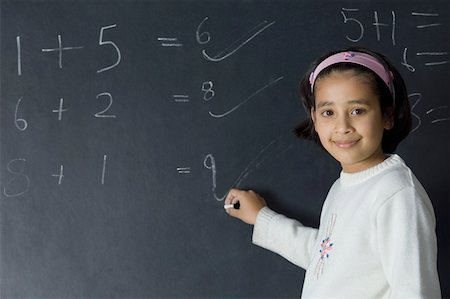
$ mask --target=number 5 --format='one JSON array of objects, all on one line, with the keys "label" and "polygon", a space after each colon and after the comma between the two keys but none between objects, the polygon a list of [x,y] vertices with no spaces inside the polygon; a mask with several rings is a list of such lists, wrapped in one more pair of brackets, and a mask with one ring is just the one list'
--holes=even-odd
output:
[{"label": "number 5", "polygon": [[342,8],[341,13],[344,19],[344,23],[350,22],[350,21],[354,22],[359,25],[360,29],[360,34],[358,38],[354,39],[350,37],[347,34],[346,38],[350,41],[355,43],[360,41],[363,37],[364,33],[364,28],[361,22],[358,20],[354,18],[348,18],[345,13],[346,12],[360,11],[358,10],[360,9],[350,9]]},{"label": "number 5", "polygon": [[99,43],[100,46],[106,45],[110,45],[114,47],[117,53],[117,60],[113,65],[97,70],[97,73],[100,73],[104,71],[109,70],[115,67],[120,63],[121,59],[121,53],[118,47],[114,42],[110,41],[103,41],[103,36],[104,30],[110,29],[116,27],[116,23],[112,25],[106,26],[101,28],[100,32]]}]

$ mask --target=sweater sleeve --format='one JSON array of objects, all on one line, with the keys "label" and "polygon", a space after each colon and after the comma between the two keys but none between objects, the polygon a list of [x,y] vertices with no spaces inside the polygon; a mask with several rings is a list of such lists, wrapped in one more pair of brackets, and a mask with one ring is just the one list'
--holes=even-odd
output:
[{"label": "sweater sleeve", "polygon": [[272,251],[282,256],[294,264],[305,269],[307,268],[311,260],[311,254],[317,235],[318,230],[313,228],[306,227],[296,220],[290,219],[269,209],[268,207],[264,207],[259,213],[253,231],[253,243],[264,248]]},{"label": "sweater sleeve", "polygon": [[413,187],[407,187],[396,193],[381,205],[376,214],[377,237],[378,251],[385,274],[391,289],[390,298],[441,298],[437,267],[437,243],[435,231],[435,219],[433,209],[428,196],[421,194]]}]

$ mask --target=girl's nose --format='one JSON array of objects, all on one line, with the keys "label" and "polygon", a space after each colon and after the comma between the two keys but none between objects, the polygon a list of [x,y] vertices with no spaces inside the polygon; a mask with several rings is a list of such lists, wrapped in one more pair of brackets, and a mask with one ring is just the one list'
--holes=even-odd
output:
[{"label": "girl's nose", "polygon": [[336,117],[335,128],[335,132],[341,134],[345,134],[352,133],[354,130],[351,124],[351,123],[350,119],[346,116]]}]

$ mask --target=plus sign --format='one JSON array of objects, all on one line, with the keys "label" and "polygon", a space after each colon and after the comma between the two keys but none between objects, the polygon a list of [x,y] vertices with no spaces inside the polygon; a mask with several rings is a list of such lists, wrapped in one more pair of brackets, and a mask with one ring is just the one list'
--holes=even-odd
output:
[{"label": "plus sign", "polygon": [[58,48],[54,48],[42,49],[42,52],[59,52],[59,68],[62,69],[62,55],[63,51],[72,50],[82,49],[84,48],[83,46],[77,47],[63,47],[62,44],[62,40],[61,35],[58,35],[58,42],[59,46]]},{"label": "plus sign", "polygon": [[60,185],[62,184],[62,180],[64,177],[64,165],[60,165],[60,170],[59,174],[52,174],[53,177],[57,177],[58,179],[58,184]]},{"label": "plus sign", "polygon": [[52,112],[57,113],[58,113],[58,120],[61,121],[62,119],[62,113],[68,111],[68,109],[63,109],[63,107],[64,101],[62,97],[60,100],[60,102],[59,109],[53,109]]}]

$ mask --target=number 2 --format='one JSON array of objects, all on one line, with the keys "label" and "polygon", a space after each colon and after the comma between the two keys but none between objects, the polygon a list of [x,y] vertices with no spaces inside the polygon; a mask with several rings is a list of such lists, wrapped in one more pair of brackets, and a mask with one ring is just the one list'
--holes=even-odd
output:
[{"label": "number 2", "polygon": [[104,92],[99,94],[95,97],[98,99],[102,96],[107,96],[109,99],[109,103],[105,109],[95,114],[95,117],[102,118],[116,118],[116,115],[112,114],[104,114],[111,108],[113,101],[113,99],[111,94],[107,92]]}]

